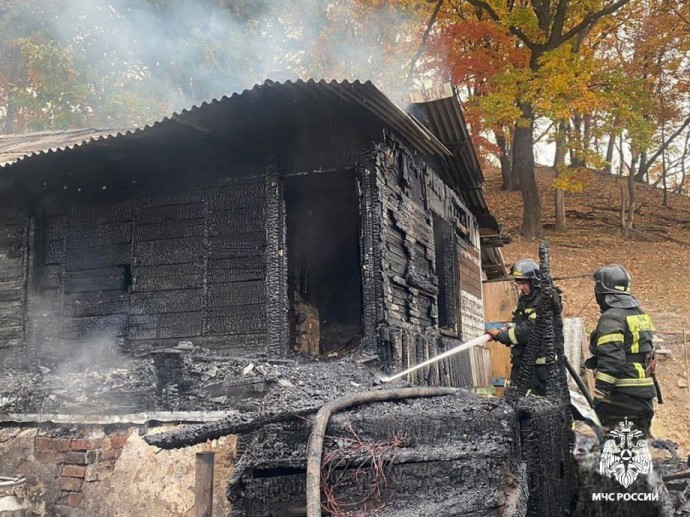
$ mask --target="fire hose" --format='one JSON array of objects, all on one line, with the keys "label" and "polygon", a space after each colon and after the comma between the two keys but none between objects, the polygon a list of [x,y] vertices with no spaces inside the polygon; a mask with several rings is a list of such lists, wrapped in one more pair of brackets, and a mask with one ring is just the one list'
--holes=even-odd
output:
[{"label": "fire hose", "polygon": [[321,467],[323,452],[323,444],[327,426],[332,414],[345,409],[366,403],[397,400],[413,398],[453,395],[458,392],[458,388],[440,388],[419,387],[389,390],[371,391],[352,394],[334,400],[324,405],[317,414],[307,448],[306,498],[307,512],[307,517],[321,517]]}]

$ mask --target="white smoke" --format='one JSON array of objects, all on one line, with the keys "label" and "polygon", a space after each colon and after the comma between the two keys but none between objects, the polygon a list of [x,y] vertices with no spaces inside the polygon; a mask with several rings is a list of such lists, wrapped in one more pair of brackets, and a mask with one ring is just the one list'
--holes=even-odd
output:
[{"label": "white smoke", "polygon": [[411,57],[419,43],[424,26],[428,21],[428,3],[420,2],[416,9],[396,7],[385,1],[374,7],[340,0],[205,1],[193,0],[71,0],[54,21],[57,34],[71,49],[87,82],[92,85],[94,105],[105,112],[105,121],[133,120],[142,123],[205,101],[249,88],[268,79],[279,81],[302,79],[371,80],[394,100],[405,98],[408,88],[405,82]]}]

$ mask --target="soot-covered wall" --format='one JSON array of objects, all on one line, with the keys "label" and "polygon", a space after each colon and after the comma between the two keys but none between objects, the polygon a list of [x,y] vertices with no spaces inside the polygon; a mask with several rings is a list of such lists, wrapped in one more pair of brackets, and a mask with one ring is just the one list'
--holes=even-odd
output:
[{"label": "soot-covered wall", "polygon": [[[290,253],[291,236],[306,239],[303,216],[316,211],[340,220],[348,232],[333,245],[347,244],[349,259],[336,267],[348,273],[349,292],[338,300],[352,300],[358,306],[330,312],[324,296],[314,296],[323,318],[333,320],[333,314],[347,315],[333,333],[322,320],[322,334],[339,347],[346,344],[377,353],[394,370],[415,364],[481,332],[482,311],[477,222],[459,198],[438,176],[439,164],[422,158],[392,135],[344,110],[342,117],[329,119],[326,126],[313,124],[283,140],[232,150],[220,140],[144,150],[124,149],[115,159],[88,152],[46,156],[17,172],[14,197],[24,203],[2,215],[5,235],[0,248],[0,315],[4,324],[0,353],[2,364],[29,362],[36,358],[67,358],[71,353],[98,362],[124,353],[137,355],[186,340],[227,354],[282,356],[289,352],[291,343]],[[440,363],[427,374],[420,371],[413,380],[420,383],[468,386],[482,384],[483,350]],[[337,274],[315,292],[340,290]]]},{"label": "soot-covered wall", "polygon": [[41,216],[32,219],[34,237],[33,276],[29,279],[27,345],[39,347],[39,356],[63,354],[72,342],[92,343],[100,352],[114,348],[97,342],[114,338],[122,351],[138,353],[154,344],[176,343],[185,337],[199,344],[236,353],[255,351],[266,344],[266,304],[265,289],[266,267],[266,189],[262,181],[253,180],[229,186],[100,205],[72,207],[67,213]]},{"label": "soot-covered wall", "polygon": [[[380,207],[381,221],[374,229],[380,245],[381,282],[382,308],[381,346],[388,363],[395,369],[404,369],[440,353],[464,340],[483,334],[483,308],[481,294],[481,269],[479,249],[479,233],[476,220],[460,199],[440,178],[433,168],[438,165],[426,163],[394,138],[377,145],[373,167],[374,200]],[[410,379],[421,384],[467,386],[488,384],[488,359],[484,350],[476,350],[441,362],[428,370],[420,369]]]},{"label": "soot-covered wall", "polygon": [[[0,319],[4,325],[0,339],[0,364],[13,367],[43,359],[64,360],[74,355],[96,363],[117,357],[118,352],[143,356],[152,347],[170,346],[184,340],[228,354],[282,356],[289,352],[288,319],[285,184],[287,177],[327,170],[349,171],[353,187],[353,213],[358,214],[354,164],[372,135],[355,130],[350,116],[329,120],[325,128],[315,123],[289,138],[272,140],[232,149],[222,139],[146,148],[134,144],[114,152],[84,149],[40,157],[18,166],[11,189],[5,191],[5,209],[0,215]],[[359,258],[357,225],[353,225],[352,256]]]}]

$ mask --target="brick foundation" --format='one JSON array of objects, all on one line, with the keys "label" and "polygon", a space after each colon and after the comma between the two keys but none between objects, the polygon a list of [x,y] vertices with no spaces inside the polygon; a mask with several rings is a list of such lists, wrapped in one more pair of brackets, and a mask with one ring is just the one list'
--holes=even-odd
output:
[{"label": "brick foundation", "polygon": [[59,515],[74,517],[84,514],[82,510],[83,496],[82,491],[87,483],[94,483],[102,480],[109,476],[121,454],[130,431],[126,430],[98,437],[84,436],[78,431],[72,436],[51,436],[49,431],[42,431],[34,440],[34,455],[37,461],[43,464],[54,467],[59,474],[58,485],[60,492],[56,499],[56,510]]}]

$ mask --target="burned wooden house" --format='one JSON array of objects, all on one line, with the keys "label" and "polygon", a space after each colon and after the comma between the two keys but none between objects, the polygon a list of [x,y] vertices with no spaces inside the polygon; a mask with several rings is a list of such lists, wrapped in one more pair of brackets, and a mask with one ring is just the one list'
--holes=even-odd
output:
[{"label": "burned wooden house", "polygon": [[[137,356],[186,341],[228,356],[253,355],[282,358],[296,351],[324,355],[355,349],[379,357],[393,370],[432,356],[458,339],[472,338],[483,331],[481,279],[502,274],[499,228],[487,209],[481,190],[483,177],[455,96],[414,103],[406,114],[369,82],[294,82],[266,84],[181,112],[145,128],[132,131],[75,130],[0,137],[2,209],[0,213],[0,364],[9,368],[47,359],[64,360],[85,355],[93,363],[123,354]],[[479,349],[419,376],[418,381],[439,385],[486,385],[490,383],[487,351]]]}]

